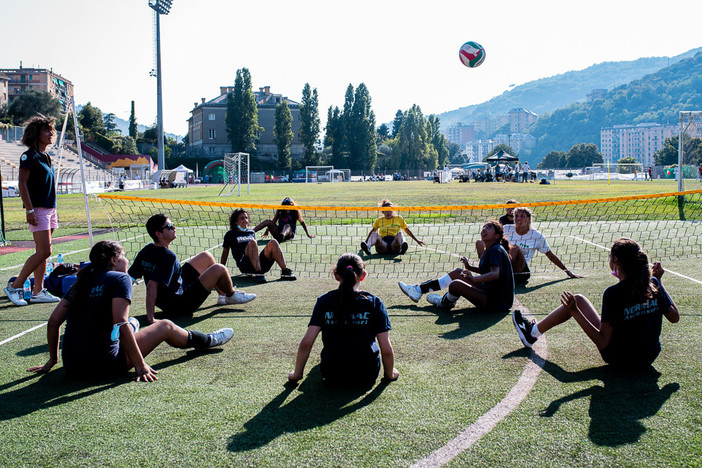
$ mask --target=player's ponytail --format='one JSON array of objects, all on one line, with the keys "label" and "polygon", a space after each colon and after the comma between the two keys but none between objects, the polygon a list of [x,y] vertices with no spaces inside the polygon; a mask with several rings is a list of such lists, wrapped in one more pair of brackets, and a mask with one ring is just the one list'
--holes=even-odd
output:
[{"label": "player's ponytail", "polygon": [[652,297],[656,290],[651,281],[651,274],[648,255],[635,240],[624,238],[620,238],[613,243],[610,255],[617,260],[617,265],[624,275],[624,280],[631,286],[634,298],[638,301],[643,301]]},{"label": "player's ponytail", "polygon": [[90,264],[79,270],[76,281],[72,288],[76,288],[72,295],[75,303],[83,302],[89,298],[92,287],[95,286],[95,275],[97,272],[108,271],[111,259],[120,255],[123,251],[123,247],[117,242],[110,240],[103,240],[96,243],[92,248],[89,254]]},{"label": "player's ponytail", "polygon": [[349,253],[345,253],[339,257],[334,272],[339,280],[340,297],[337,309],[341,315],[340,319],[341,323],[345,322],[349,314],[354,308],[355,303],[357,299],[357,293],[355,290],[356,285],[363,274],[365,265],[358,255]]}]

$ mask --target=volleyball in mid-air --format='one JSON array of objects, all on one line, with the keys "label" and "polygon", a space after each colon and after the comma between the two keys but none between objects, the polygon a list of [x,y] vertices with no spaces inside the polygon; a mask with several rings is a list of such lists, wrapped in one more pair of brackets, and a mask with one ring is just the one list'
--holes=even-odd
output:
[{"label": "volleyball in mid-air", "polygon": [[484,48],[478,43],[470,40],[462,45],[459,51],[459,57],[464,66],[471,68],[479,67],[485,59],[486,53]]}]

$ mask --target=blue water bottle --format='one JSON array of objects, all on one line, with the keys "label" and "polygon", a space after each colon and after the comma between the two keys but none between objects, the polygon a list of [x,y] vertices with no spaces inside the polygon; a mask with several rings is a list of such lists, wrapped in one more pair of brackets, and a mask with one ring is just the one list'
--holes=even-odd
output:
[{"label": "blue water bottle", "polygon": [[53,269],[53,261],[52,263],[50,259],[47,259],[46,265],[45,276],[49,276],[52,273]]},{"label": "blue water bottle", "polygon": [[62,253],[59,253],[57,257],[57,259],[56,263],[59,265],[63,264],[63,257]]},{"label": "blue water bottle", "polygon": [[27,278],[24,283],[23,288],[23,296],[26,301],[28,301],[31,299],[32,289],[31,283],[29,279],[30,278]]}]

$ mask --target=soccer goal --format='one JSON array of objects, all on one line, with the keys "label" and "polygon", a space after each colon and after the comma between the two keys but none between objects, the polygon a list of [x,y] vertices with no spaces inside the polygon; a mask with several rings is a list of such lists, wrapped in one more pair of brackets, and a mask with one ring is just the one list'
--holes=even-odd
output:
[{"label": "soccer goal", "polygon": [[241,188],[242,184],[246,184],[247,194],[250,194],[250,157],[248,153],[225,153],[223,165],[224,173],[224,185],[218,196],[229,196],[238,190],[238,196],[241,196]]},{"label": "soccer goal", "polygon": [[332,183],[337,182],[346,182],[350,181],[351,173],[350,169],[333,169],[325,173]]},{"label": "soccer goal", "polygon": [[329,172],[334,170],[334,166],[305,166],[305,183],[327,182],[331,181]]},{"label": "soccer goal", "polygon": [[634,163],[606,163],[597,163],[592,166],[585,169],[585,174],[589,176],[589,180],[646,180],[646,173],[643,164],[638,162]]},{"label": "soccer goal", "polygon": [[[678,140],[678,167],[683,169],[685,164],[690,164],[690,154],[685,154],[686,146],[685,140],[694,137],[702,138],[702,111],[681,111],[679,114],[680,118],[678,135],[682,136]],[[682,176],[677,178],[678,180],[678,191],[684,191],[684,176],[681,172]]]}]

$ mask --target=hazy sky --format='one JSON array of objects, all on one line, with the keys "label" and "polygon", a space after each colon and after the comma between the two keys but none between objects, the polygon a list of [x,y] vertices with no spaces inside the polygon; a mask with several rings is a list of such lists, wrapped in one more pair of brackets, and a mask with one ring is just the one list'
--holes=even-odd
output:
[{"label": "hazy sky", "polygon": [[[174,0],[170,15],[161,17],[162,60],[165,131],[183,135],[187,134],[187,119],[194,102],[219,96],[219,86],[233,84],[236,69],[247,67],[251,72],[254,89],[265,86],[298,102],[305,82],[318,89],[322,120],[331,104],[342,108],[346,87],[364,82],[369,89],[378,124],[391,121],[397,111],[418,104],[426,115],[482,102],[502,93],[511,86],[604,62],[652,56],[672,56],[702,45],[702,2],[698,0],[640,1],[483,1],[356,0],[352,2],[312,0],[284,1]],[[32,0],[26,1],[0,0],[0,68],[33,67],[51,68],[74,83],[77,104],[90,103],[126,119],[134,99],[138,122],[147,126],[156,121],[156,80],[148,74],[154,66],[153,15],[147,0]],[[458,60],[459,45],[469,40],[480,42],[488,53],[485,61],[478,69],[467,69]]]}]

